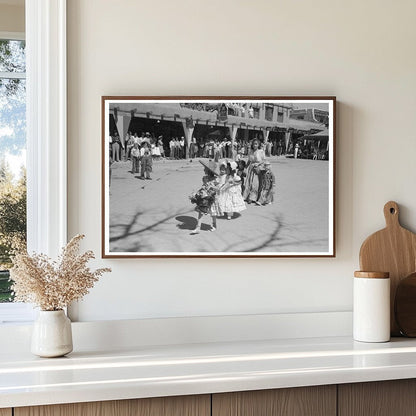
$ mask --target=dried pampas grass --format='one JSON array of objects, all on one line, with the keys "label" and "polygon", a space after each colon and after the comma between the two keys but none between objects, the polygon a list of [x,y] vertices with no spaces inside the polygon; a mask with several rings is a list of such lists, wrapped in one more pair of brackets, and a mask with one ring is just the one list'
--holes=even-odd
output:
[{"label": "dried pampas grass", "polygon": [[26,302],[35,304],[42,310],[50,311],[59,310],[69,305],[72,301],[80,299],[86,295],[103,273],[112,271],[108,268],[103,268],[92,271],[87,267],[88,260],[95,258],[93,252],[89,251],[78,255],[80,242],[85,235],[76,235],[63,249],[58,261],[54,261],[44,254],[35,254],[29,255],[26,250],[18,251],[12,259],[13,265],[10,271],[10,277],[13,282],[14,302]]}]

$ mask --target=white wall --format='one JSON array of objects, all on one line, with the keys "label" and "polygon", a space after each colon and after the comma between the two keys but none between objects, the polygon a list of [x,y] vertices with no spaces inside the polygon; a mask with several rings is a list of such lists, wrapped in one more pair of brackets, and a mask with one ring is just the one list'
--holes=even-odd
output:
[{"label": "white wall", "polygon": [[69,0],[68,19],[69,236],[81,232],[86,234],[84,248],[92,249],[100,257],[101,232],[100,211],[101,198],[100,185],[101,114],[100,99],[101,95],[336,95],[338,99],[337,124],[337,194],[336,205],[337,257],[332,259],[142,259],[100,260],[93,264],[113,267],[113,273],[104,277],[72,313],[75,319],[88,320],[233,314],[278,313],[352,310],[352,274],[358,267],[359,246],[367,235],[384,226],[383,204],[392,199],[400,203],[402,224],[416,231],[415,153],[416,89],[416,26],[414,22],[416,4],[413,0],[394,2],[388,0],[312,1],[183,0],[154,2],[131,0]]}]

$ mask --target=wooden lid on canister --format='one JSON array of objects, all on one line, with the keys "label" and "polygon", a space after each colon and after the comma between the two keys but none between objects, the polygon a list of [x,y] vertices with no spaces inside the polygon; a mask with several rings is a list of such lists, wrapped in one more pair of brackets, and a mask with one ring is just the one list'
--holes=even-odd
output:
[{"label": "wooden lid on canister", "polygon": [[371,271],[372,272],[362,271],[355,271],[354,273],[354,277],[361,278],[380,278],[384,279],[389,278],[389,272]]}]

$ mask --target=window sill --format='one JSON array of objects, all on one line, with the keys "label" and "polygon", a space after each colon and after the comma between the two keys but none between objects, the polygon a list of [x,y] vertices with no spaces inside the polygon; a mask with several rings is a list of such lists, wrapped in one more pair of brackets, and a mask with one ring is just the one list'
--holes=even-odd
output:
[{"label": "window sill", "polygon": [[33,321],[36,316],[36,312],[30,304],[18,303],[14,303],[0,303],[0,325],[20,325],[29,323]]}]

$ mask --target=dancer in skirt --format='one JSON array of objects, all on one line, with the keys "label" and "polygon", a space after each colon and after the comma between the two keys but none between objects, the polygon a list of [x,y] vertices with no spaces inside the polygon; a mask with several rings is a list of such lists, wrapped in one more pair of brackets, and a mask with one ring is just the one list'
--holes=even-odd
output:
[{"label": "dancer in skirt", "polygon": [[263,162],[261,177],[261,181],[260,194],[258,202],[262,205],[272,204],[274,200],[274,189],[276,180],[274,175],[271,169],[271,165],[269,161]]},{"label": "dancer in skirt", "polygon": [[205,215],[210,215],[212,220],[212,225],[209,231],[215,231],[217,226],[216,219],[217,216],[221,216],[223,214],[218,209],[217,197],[218,187],[218,180],[219,172],[217,163],[213,161],[208,161],[200,160],[200,162],[204,167],[204,172],[205,174],[202,179],[203,185],[198,191],[190,196],[191,203],[196,204],[195,209],[198,213],[197,225],[191,234],[198,234],[200,231],[202,217]]},{"label": "dancer in skirt", "polygon": [[265,161],[265,156],[264,151],[260,148],[260,144],[259,140],[255,139],[252,141],[250,153],[248,158],[247,173],[247,177],[245,183],[245,188],[244,192],[243,197],[248,204],[253,202],[259,205],[261,205],[258,203],[261,177],[260,172],[261,164]]},{"label": "dancer in skirt", "polygon": [[234,214],[234,213],[238,213],[246,209],[246,205],[242,196],[241,189],[241,179],[236,173],[237,163],[232,161],[227,164],[227,174],[224,185],[222,185],[219,191],[218,198],[218,204],[221,212],[225,214],[228,220],[231,220]]}]

